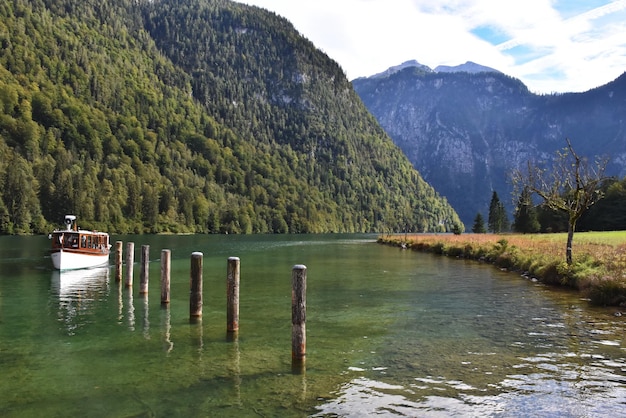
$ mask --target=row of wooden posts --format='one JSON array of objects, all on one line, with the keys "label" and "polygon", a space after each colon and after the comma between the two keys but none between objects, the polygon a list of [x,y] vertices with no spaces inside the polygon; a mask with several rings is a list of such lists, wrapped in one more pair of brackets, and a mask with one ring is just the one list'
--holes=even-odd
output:
[{"label": "row of wooden posts", "polygon": [[[292,267],[292,363],[303,363],[306,357],[306,283],[307,269],[305,265],[297,264]],[[227,333],[237,333],[239,329],[239,295],[240,273],[240,259],[236,257],[229,257],[227,261]],[[203,271],[203,253],[194,251],[191,255],[190,280],[190,320],[196,320],[202,316]],[[170,285],[171,253],[170,249],[162,249],[161,254],[161,304],[166,305],[170,303]],[[148,294],[149,270],[149,245],[142,245],[141,254],[139,294]],[[125,263],[126,267],[125,282],[126,287],[133,287],[134,242],[127,242]],[[123,241],[116,241],[115,282],[122,282]]]}]

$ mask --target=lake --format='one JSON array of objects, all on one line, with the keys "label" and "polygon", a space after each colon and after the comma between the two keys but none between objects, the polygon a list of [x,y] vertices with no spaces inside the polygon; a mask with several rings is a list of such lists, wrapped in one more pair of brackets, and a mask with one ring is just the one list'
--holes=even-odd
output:
[{"label": "lake", "polygon": [[[111,241],[135,242],[134,286],[130,289],[115,281],[115,267],[64,273],[52,271],[48,237],[0,237],[0,417],[82,417],[362,417],[366,416],[409,417],[479,416],[492,417],[543,416],[577,417],[616,416],[626,414],[626,316],[616,316],[617,308],[593,308],[575,292],[551,288],[489,265],[402,250],[375,243],[376,235],[113,236]],[[303,369],[291,367],[291,274],[295,264],[307,266],[307,359]],[[226,267],[230,255],[241,259],[240,330],[234,339],[226,333]],[[198,322],[189,319],[190,255],[197,250],[203,253],[203,316]],[[171,302],[166,308],[160,304],[160,250],[171,249]],[[149,294],[139,295],[139,260],[142,245],[150,245]]]}]

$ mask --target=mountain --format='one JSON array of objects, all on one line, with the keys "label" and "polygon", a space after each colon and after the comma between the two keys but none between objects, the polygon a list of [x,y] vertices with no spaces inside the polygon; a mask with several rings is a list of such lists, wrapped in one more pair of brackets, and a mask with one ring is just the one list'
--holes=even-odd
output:
[{"label": "mountain", "polygon": [[81,226],[118,233],[167,232],[220,233],[349,232],[396,230],[442,231],[461,225],[453,208],[420,175],[362,104],[340,67],[295,30],[291,23],[271,12],[224,0],[108,0],[88,1],[62,0],[7,0],[0,5],[0,234],[46,232],[69,212],[77,215]]},{"label": "mountain", "polygon": [[478,211],[486,216],[492,191],[496,191],[507,206],[511,220],[514,199],[509,197],[512,188],[507,177],[513,169],[522,167],[528,160],[548,162],[567,145],[565,139],[569,137],[577,153],[591,159],[597,156],[610,156],[607,174],[622,177],[626,174],[626,73],[612,82],[587,92],[551,95],[535,95],[520,81],[496,71],[488,72],[429,72],[409,67],[385,77],[375,76],[353,80],[353,86],[367,107],[427,181],[452,204],[465,224],[470,227]]},{"label": "mountain", "polygon": [[417,60],[408,60],[397,66],[393,66],[382,72],[368,77],[361,77],[362,79],[373,78],[384,78],[406,69],[409,68],[426,73],[434,73],[432,72],[447,73],[464,72],[469,73],[492,72],[500,73],[499,71],[492,68],[469,61],[463,64],[455,66],[447,66],[443,65],[437,66],[434,70],[424,64],[420,64]]},{"label": "mountain", "polygon": [[436,67],[434,71],[439,73],[450,72],[465,72],[470,73],[493,72],[499,72],[498,70],[469,61],[465,63],[457,66],[449,66],[441,65]]},{"label": "mountain", "polygon": [[403,70],[407,68],[412,68],[423,71],[429,73],[434,71],[427,66],[422,64],[415,60],[410,60],[396,66],[392,66],[383,72],[376,74],[369,78],[380,78],[387,77],[398,72]]}]

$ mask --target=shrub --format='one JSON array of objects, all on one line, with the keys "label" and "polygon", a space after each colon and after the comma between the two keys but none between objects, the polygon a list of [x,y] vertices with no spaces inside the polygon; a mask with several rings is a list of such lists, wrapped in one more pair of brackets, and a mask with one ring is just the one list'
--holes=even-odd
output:
[{"label": "shrub", "polygon": [[432,251],[433,252],[437,254],[441,254],[441,255],[445,254],[445,245],[441,242],[437,242],[431,247]]},{"label": "shrub", "polygon": [[463,247],[457,246],[451,246],[447,248],[447,255],[457,257],[464,257],[465,255],[465,251]]},{"label": "shrub", "polygon": [[626,281],[603,276],[587,283],[584,293],[594,305],[609,306],[626,306]]}]

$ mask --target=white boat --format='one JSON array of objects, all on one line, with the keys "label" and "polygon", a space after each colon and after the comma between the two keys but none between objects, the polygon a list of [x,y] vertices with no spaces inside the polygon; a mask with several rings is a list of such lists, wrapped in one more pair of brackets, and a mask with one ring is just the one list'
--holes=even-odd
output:
[{"label": "white boat", "polygon": [[72,215],[65,215],[65,221],[66,228],[62,230],[55,230],[49,236],[52,241],[51,257],[54,268],[60,270],[66,270],[81,269],[102,266],[108,264],[110,251],[109,234],[102,232],[77,229],[76,216]]}]

